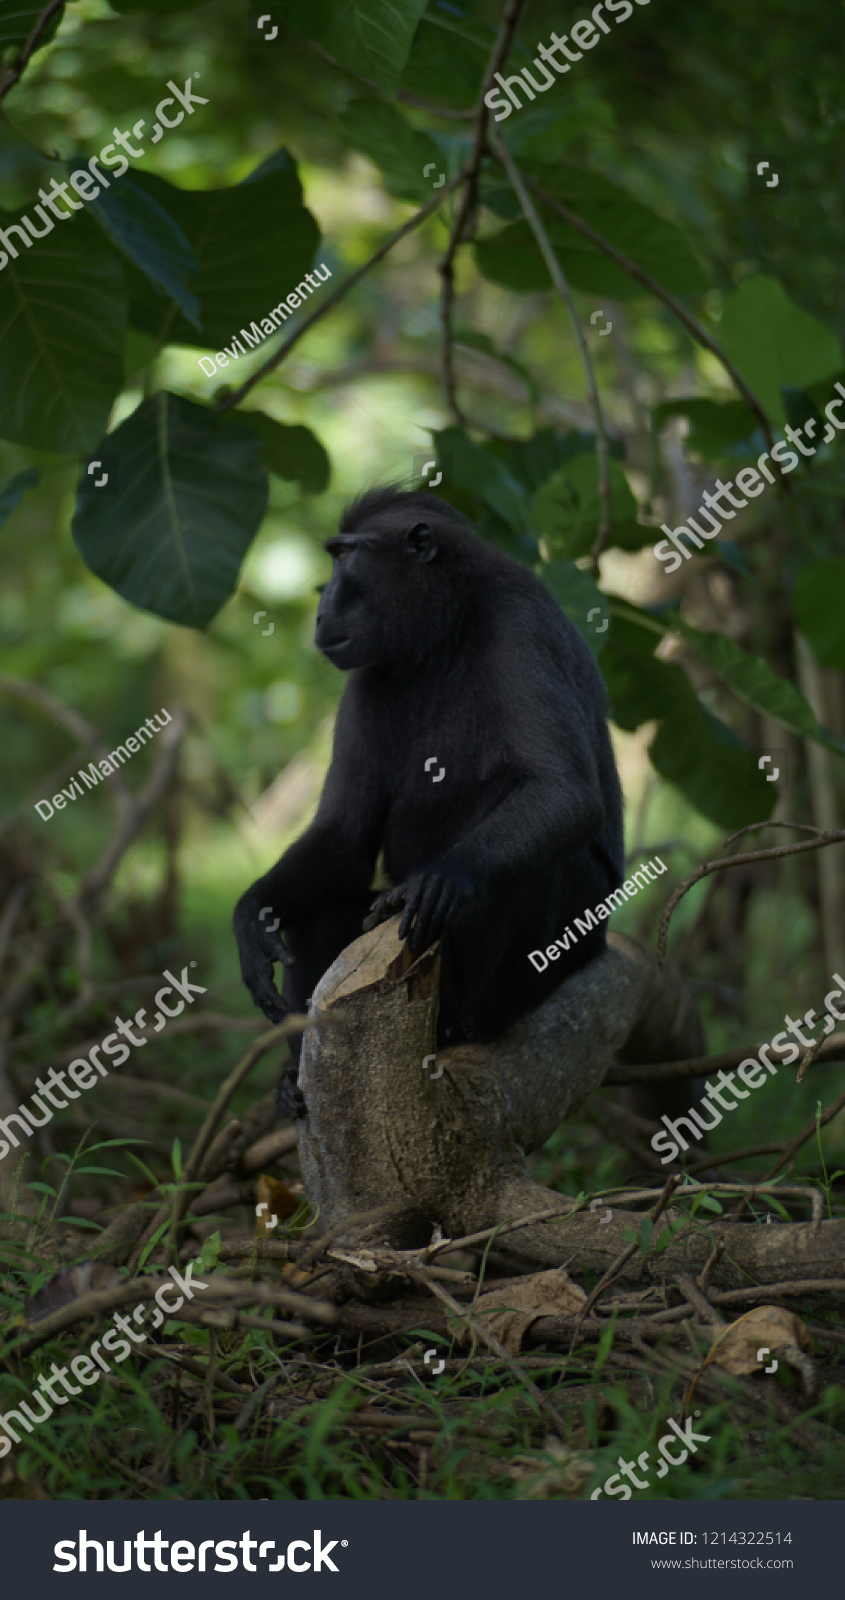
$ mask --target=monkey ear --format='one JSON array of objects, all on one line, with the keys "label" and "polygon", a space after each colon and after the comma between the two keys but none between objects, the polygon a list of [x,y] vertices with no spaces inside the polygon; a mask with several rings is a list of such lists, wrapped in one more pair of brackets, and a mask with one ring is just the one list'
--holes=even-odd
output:
[{"label": "monkey ear", "polygon": [[438,552],[438,545],[427,523],[418,523],[406,533],[405,539],[408,550],[416,557],[423,561],[428,562],[434,559]]}]

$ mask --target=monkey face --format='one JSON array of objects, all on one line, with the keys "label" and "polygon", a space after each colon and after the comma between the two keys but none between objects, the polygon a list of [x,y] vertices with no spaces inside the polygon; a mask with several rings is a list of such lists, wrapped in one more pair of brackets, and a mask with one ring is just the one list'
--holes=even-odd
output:
[{"label": "monkey face", "polygon": [[403,656],[403,616],[407,610],[412,577],[437,556],[438,545],[427,523],[416,523],[398,533],[395,527],[374,528],[341,534],[328,541],[325,547],[333,557],[333,570],[318,607],[314,643],[339,670],[386,664]]}]

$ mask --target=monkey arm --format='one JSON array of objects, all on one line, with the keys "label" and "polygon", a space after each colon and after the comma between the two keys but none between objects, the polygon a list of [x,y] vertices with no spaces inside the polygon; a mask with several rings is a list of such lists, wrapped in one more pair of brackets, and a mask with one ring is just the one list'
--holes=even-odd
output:
[{"label": "monkey arm", "polygon": [[273,966],[278,960],[289,966],[293,959],[279,935],[366,898],[372,880],[381,840],[384,809],[360,751],[355,764],[343,717],[339,714],[333,759],[314,820],[268,872],[252,884],[236,905],[233,921],[243,979],[255,1003],[272,1020],[280,1020],[290,1008],[281,998],[273,982]]}]

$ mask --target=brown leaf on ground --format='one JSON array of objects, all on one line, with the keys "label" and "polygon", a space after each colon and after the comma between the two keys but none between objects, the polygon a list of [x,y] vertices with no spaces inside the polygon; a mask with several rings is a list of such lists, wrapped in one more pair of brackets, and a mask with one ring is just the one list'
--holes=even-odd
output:
[{"label": "brown leaf on ground", "polygon": [[560,1440],[548,1438],[543,1453],[513,1457],[508,1468],[509,1474],[516,1482],[518,1486],[515,1498],[519,1500],[532,1500],[556,1498],[577,1499],[594,1474],[595,1466],[591,1458],[567,1447]]},{"label": "brown leaf on ground", "polygon": [[274,1231],[277,1224],[295,1215],[303,1200],[303,1195],[294,1193],[284,1182],[263,1174],[258,1177],[255,1185],[256,1205],[256,1233],[261,1238]]},{"label": "brown leaf on ground", "polygon": [[741,1376],[762,1372],[782,1348],[796,1348],[812,1355],[814,1351],[813,1341],[805,1325],[796,1314],[775,1305],[755,1307],[725,1328],[717,1327],[712,1330],[713,1346],[704,1365],[714,1362],[732,1374]]},{"label": "brown leaf on ground", "polygon": [[[526,1331],[539,1317],[576,1315],[586,1300],[585,1292],[570,1279],[565,1270],[555,1268],[512,1281],[480,1297],[472,1308],[473,1320],[483,1319],[484,1325],[512,1355],[518,1355]],[[472,1331],[466,1326],[458,1337],[461,1343],[469,1343]]]}]

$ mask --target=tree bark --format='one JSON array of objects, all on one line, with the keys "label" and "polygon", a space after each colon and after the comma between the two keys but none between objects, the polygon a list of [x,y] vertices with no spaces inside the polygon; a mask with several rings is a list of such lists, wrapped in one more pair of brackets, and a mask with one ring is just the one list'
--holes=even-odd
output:
[{"label": "tree bark", "polygon": [[659,973],[653,953],[612,933],[605,953],[568,979],[547,1001],[492,1043],[460,1045],[436,1052],[439,955],[436,945],[413,963],[397,937],[397,917],[350,944],[319,982],[310,1005],[315,1021],[304,1036],[299,1080],[308,1110],[298,1132],[305,1193],[319,1207],[320,1229],[336,1228],[358,1213],[386,1206],[383,1240],[402,1249],[428,1244],[435,1224],[450,1238],[554,1208],[562,1218],[513,1231],[508,1246],[536,1260],[554,1264],[590,1235],[604,1264],[621,1248],[612,1224],[598,1229],[594,1214],[564,1220],[574,1202],[528,1179],[524,1161],[602,1081],[609,1066],[618,1061],[668,1060],[701,1053],[704,1044],[694,1005],[676,973]]}]

